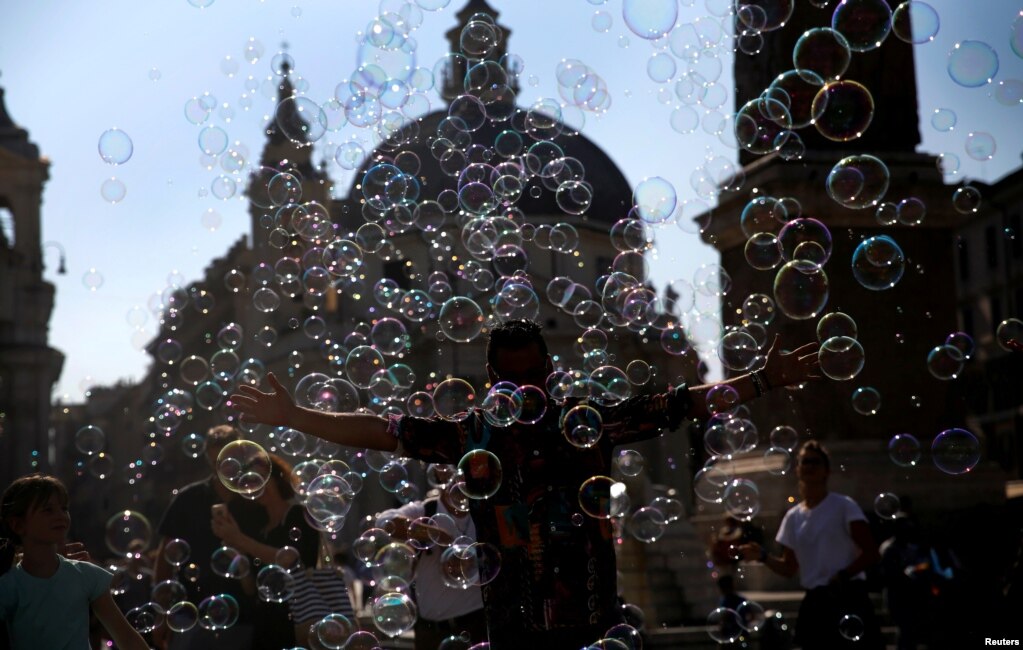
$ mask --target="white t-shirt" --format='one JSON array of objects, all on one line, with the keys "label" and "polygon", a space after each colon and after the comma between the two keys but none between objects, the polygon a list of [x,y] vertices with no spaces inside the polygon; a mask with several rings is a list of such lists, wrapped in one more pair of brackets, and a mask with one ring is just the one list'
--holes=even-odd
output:
[{"label": "white t-shirt", "polygon": [[[414,577],[415,583],[415,592],[420,618],[432,621],[443,621],[464,615],[483,608],[481,591],[478,586],[464,589],[450,587],[445,583],[441,560],[444,547],[435,547],[419,554]],[[391,516],[400,515],[412,520],[425,516],[425,508],[422,501],[414,501],[397,508],[380,513],[377,518],[378,525]],[[454,519],[459,533],[475,540],[476,532],[471,516],[455,517],[445,507],[442,501],[437,501],[437,513],[450,514]]]},{"label": "white t-shirt", "polygon": [[[860,507],[849,497],[831,492],[814,508],[809,508],[802,502],[788,511],[781,522],[776,541],[792,550],[798,562],[800,573],[800,584],[806,589],[827,585],[836,574],[853,562],[860,552],[852,538],[850,523],[856,521],[867,521]],[[859,573],[853,579],[865,579],[864,573]]]}]

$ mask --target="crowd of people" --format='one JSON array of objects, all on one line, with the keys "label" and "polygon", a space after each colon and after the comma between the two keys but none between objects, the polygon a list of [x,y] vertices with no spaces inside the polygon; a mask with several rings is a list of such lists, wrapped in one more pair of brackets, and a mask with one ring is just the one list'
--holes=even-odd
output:
[{"label": "crowd of people", "polygon": [[[573,447],[559,432],[563,412],[579,403],[570,398],[532,423],[497,427],[477,409],[458,421],[407,416],[385,418],[361,413],[327,413],[298,406],[272,373],[269,393],[244,385],[231,401],[247,421],[294,428],[337,444],[396,453],[431,463],[455,465],[469,452],[484,450],[499,461],[503,476],[488,498],[469,499],[469,513],[451,503],[445,491],[377,515],[377,526],[420,549],[415,562],[414,594],[420,605],[415,631],[416,649],[432,650],[451,635],[498,650],[531,645],[538,648],[584,648],[627,620],[618,589],[613,530],[607,518],[577,516],[580,486],[590,477],[610,474],[613,448],[677,429],[684,419],[708,417],[707,396],[717,385],[675,387],[664,393],[630,398],[613,406],[599,406],[603,435],[592,448]],[[711,552],[716,563],[760,562],[782,576],[797,576],[804,591],[796,627],[797,644],[806,649],[883,648],[877,617],[867,591],[865,572],[880,563],[889,576],[887,604],[901,631],[900,648],[918,647],[920,586],[908,566],[942,576],[959,570],[955,556],[924,545],[908,519],[879,551],[863,511],[851,498],[827,490],[831,458],[819,441],[807,441],[795,460],[801,501],[785,513],[775,538],[781,555],[775,555],[741,522],[731,521]],[[277,649],[317,643],[309,637],[309,620],[298,620],[288,603],[258,597],[252,573],[229,579],[209,571],[189,572],[187,565],[169,558],[183,539],[197,561],[228,545],[257,565],[290,563],[292,567],[317,567],[326,559],[316,530],[295,497],[296,480],[287,461],[272,454],[267,485],[255,500],[244,499],[225,487],[213,469],[223,447],[240,438],[237,428],[222,425],[208,432],[206,455],[211,471],[207,478],[177,490],[160,523],[153,583],[178,580],[193,603],[213,594],[229,594],[239,603],[239,619],[226,629],[213,632],[199,626],[177,633],[162,625],[147,631],[156,649],[240,648]],[[119,649],[150,646],[127,621],[110,594],[111,574],[82,556],[60,554],[70,526],[67,489],[54,477],[34,475],[19,479],[4,492],[0,517],[8,543],[0,560],[0,620],[6,622],[11,648],[90,648],[90,614],[96,618]],[[491,381],[544,387],[554,365],[538,325],[513,320],[490,331],[486,368]],[[474,539],[500,549],[502,570],[482,587],[453,592],[446,584],[438,555],[421,536]],[[773,389],[802,383],[819,377],[814,343],[784,354],[775,340],[762,369],[726,381],[742,402]],[[725,599],[735,607],[738,597],[733,575],[719,582]],[[440,513],[452,520],[451,529],[421,523]],[[493,471],[486,463],[468,473]]]}]

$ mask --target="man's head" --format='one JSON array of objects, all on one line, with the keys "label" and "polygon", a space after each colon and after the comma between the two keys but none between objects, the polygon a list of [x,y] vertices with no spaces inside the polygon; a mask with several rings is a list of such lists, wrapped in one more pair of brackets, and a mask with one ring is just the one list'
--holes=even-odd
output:
[{"label": "man's head", "polygon": [[237,428],[227,424],[215,426],[208,430],[206,438],[206,448],[205,453],[211,467],[215,468],[217,459],[220,453],[226,445],[242,438]]},{"label": "man's head", "polygon": [[487,347],[487,370],[491,382],[508,381],[518,386],[531,385],[543,388],[547,378],[553,370],[553,364],[548,352],[546,343],[541,333],[541,326],[534,322],[526,320],[512,320],[501,324],[491,330]]},{"label": "man's head", "polygon": [[827,450],[819,441],[809,440],[802,445],[797,455],[797,475],[800,481],[811,483],[825,482],[830,472],[830,459]]}]

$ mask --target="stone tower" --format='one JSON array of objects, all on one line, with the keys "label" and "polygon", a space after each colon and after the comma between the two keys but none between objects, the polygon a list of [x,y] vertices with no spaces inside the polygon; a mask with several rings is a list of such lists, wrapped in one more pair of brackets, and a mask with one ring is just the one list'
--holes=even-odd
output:
[{"label": "stone tower", "polygon": [[15,477],[33,470],[48,468],[47,453],[49,444],[50,400],[52,388],[60,375],[64,359],[63,354],[48,345],[48,328],[54,302],[55,286],[43,279],[43,255],[40,212],[43,188],[49,176],[49,162],[39,154],[38,147],[29,140],[27,131],[14,123],[4,106],[4,91],[0,87],[0,220],[4,221],[0,235],[0,482],[5,484]]}]

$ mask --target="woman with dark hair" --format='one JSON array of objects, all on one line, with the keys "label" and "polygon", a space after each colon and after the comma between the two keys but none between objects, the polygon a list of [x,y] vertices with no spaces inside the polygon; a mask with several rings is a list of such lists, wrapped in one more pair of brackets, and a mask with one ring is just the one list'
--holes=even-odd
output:
[{"label": "woman with dark hair", "polygon": [[[296,499],[295,487],[297,482],[289,463],[278,456],[271,454],[271,474],[262,492],[255,500],[266,512],[268,519],[266,527],[258,531],[243,531],[227,510],[218,510],[213,517],[212,525],[214,533],[227,545],[249,556],[253,561],[251,578],[255,578],[259,571],[268,565],[285,563],[284,557],[279,557],[282,548],[289,547],[297,550],[302,567],[316,567],[319,547],[319,532],[311,526],[306,517],[304,508]],[[256,610],[253,650],[277,650],[297,645],[295,623],[290,620],[288,603],[268,602],[261,593]],[[294,565],[282,567],[289,570],[302,569]],[[294,553],[288,553],[290,562],[294,560]]]}]

